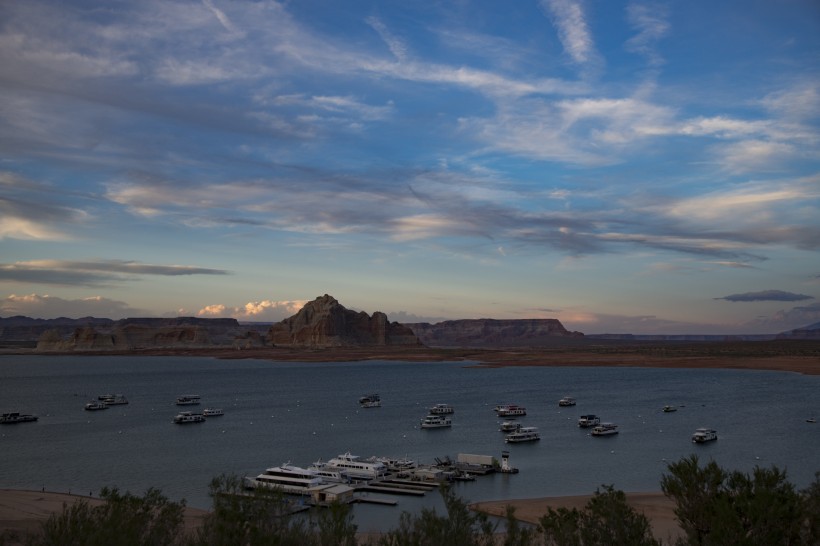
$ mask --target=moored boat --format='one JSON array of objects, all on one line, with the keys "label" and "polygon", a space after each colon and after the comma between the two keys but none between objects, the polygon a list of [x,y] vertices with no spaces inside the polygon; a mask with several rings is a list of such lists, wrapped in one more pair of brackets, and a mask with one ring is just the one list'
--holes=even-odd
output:
[{"label": "moored boat", "polygon": [[593,436],[606,436],[611,435],[618,434],[618,426],[613,423],[601,423],[593,428],[590,434]]},{"label": "moored boat", "polygon": [[665,405],[662,409],[662,411],[667,413],[671,412],[675,412],[677,411],[677,407],[670,405]]},{"label": "moored boat", "polygon": [[325,483],[322,477],[318,475],[316,471],[309,469],[300,468],[287,463],[280,466],[269,468],[255,477],[245,477],[245,484],[246,488],[254,489],[258,487],[262,487],[280,490],[286,494],[309,495],[312,488],[320,486]]},{"label": "moored boat", "polygon": [[593,414],[589,414],[585,415],[581,415],[578,421],[578,426],[582,428],[587,428],[596,426],[600,424],[600,418]]},{"label": "moored boat", "polygon": [[206,417],[222,416],[224,415],[224,411],[222,409],[218,408],[206,408],[202,410],[202,415]]},{"label": "moored boat", "polygon": [[576,404],[576,399],[567,395],[559,400],[558,405],[562,407],[575,406]]},{"label": "moored boat", "polygon": [[541,440],[537,427],[528,426],[526,427],[521,427],[517,430],[505,436],[505,443],[521,443]]},{"label": "moored boat", "polygon": [[181,406],[192,405],[199,405],[201,396],[197,395],[182,395],[177,398],[175,404]]},{"label": "moored boat", "polygon": [[130,403],[125,396],[121,394],[106,394],[98,396],[98,400],[104,403],[109,406],[114,405],[124,405]]},{"label": "moored boat", "polygon": [[176,415],[173,419],[173,423],[178,424],[200,423],[205,421],[205,417],[201,414],[195,413],[188,411],[184,411]]},{"label": "moored boat", "polygon": [[452,414],[454,413],[454,409],[451,405],[443,403],[439,403],[429,408],[429,413],[433,415],[439,415]]},{"label": "moored boat", "polygon": [[85,411],[95,411],[104,410],[108,409],[108,405],[106,403],[99,401],[91,401],[86,403],[84,407]]},{"label": "moored boat", "polygon": [[512,432],[521,428],[522,424],[512,421],[504,421],[499,425],[499,430],[503,432]]},{"label": "moored boat", "polygon": [[17,412],[11,412],[7,413],[3,413],[0,417],[0,424],[14,424],[26,422],[35,422],[39,419],[36,415],[28,414],[24,414]]},{"label": "moored boat", "polygon": [[526,410],[524,407],[513,404],[509,404],[511,405],[501,406],[497,411],[498,416],[503,417],[510,417],[512,418],[526,415]]},{"label": "moored boat", "polygon": [[717,440],[717,434],[716,430],[708,428],[697,428],[692,437],[692,443],[704,443],[712,441]]},{"label": "moored boat", "polygon": [[328,460],[326,464],[328,468],[345,472],[351,479],[366,480],[382,477],[388,473],[387,465],[379,461],[367,460],[363,459],[359,456],[348,453],[338,455],[338,456]]},{"label": "moored boat", "polygon": [[452,425],[452,421],[450,417],[442,415],[428,415],[420,421],[420,427],[425,429],[430,428],[438,428],[449,427]]},{"label": "moored boat", "polygon": [[364,408],[368,408],[381,407],[380,395],[376,394],[370,394],[359,398],[359,404]]}]

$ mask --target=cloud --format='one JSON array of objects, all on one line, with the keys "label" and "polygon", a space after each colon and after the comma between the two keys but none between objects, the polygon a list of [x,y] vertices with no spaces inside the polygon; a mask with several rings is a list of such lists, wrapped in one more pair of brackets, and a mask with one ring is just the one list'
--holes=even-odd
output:
[{"label": "cloud", "polygon": [[740,329],[761,331],[773,333],[778,333],[811,325],[820,321],[820,302],[807,305],[795,307],[788,310],[781,310],[768,317],[760,317],[741,325]]},{"label": "cloud", "polygon": [[542,0],[541,5],[551,14],[560,40],[566,52],[575,63],[582,65],[598,60],[598,55],[586,21],[582,3],[574,0]]},{"label": "cloud", "polygon": [[152,316],[149,311],[134,308],[124,302],[99,296],[77,299],[67,299],[46,295],[33,294],[20,296],[12,294],[0,301],[0,315],[7,316],[19,315],[45,319],[62,317],[73,318],[80,318],[90,316],[98,318],[107,318],[116,319],[139,316]]},{"label": "cloud", "polygon": [[407,46],[399,39],[392,35],[384,23],[376,17],[371,16],[366,18],[366,22],[375,30],[386,44],[393,55],[400,61],[406,60],[407,56]]},{"label": "cloud", "polygon": [[767,290],[763,291],[734,294],[713,299],[720,300],[724,300],[732,302],[778,301],[800,301],[814,299],[814,296],[794,293],[777,290]]},{"label": "cloud", "polygon": [[650,4],[632,3],[627,6],[627,16],[630,23],[639,33],[626,42],[626,49],[640,54],[646,57],[650,65],[656,66],[664,63],[663,59],[655,48],[655,43],[667,33],[670,27],[667,19],[668,15],[666,7],[656,2]]},{"label": "cloud", "polygon": [[147,275],[170,276],[209,275],[227,275],[228,271],[222,270],[190,266],[145,264],[133,261],[113,260],[87,261],[53,260],[33,260],[31,261],[0,264],[0,282],[7,281],[64,286],[103,286],[121,282],[137,280],[139,276]]},{"label": "cloud", "polygon": [[309,300],[275,301],[263,300],[250,302],[238,307],[231,307],[221,304],[214,304],[205,306],[196,313],[197,316],[211,318],[234,318],[240,321],[263,322],[277,322],[295,315]]}]

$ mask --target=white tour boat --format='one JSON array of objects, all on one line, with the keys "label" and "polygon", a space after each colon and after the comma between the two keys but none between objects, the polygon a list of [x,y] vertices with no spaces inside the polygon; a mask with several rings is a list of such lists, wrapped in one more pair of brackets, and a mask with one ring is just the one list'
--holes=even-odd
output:
[{"label": "white tour boat", "polygon": [[433,415],[439,415],[454,414],[454,407],[448,404],[440,403],[441,404],[436,404],[429,409],[429,413]]},{"label": "white tour boat", "polygon": [[38,420],[38,418],[36,415],[26,414],[22,414],[18,412],[11,412],[9,413],[3,413],[0,417],[0,424],[14,424],[26,422],[34,422]]},{"label": "white tour boat", "polygon": [[88,411],[95,411],[104,410],[108,409],[108,405],[106,403],[98,401],[93,401],[86,403],[84,409]]},{"label": "white tour boat", "polygon": [[593,428],[590,435],[597,436],[606,436],[611,435],[618,434],[618,426],[612,423],[601,423]]},{"label": "white tour boat", "polygon": [[281,466],[269,468],[262,473],[255,477],[245,477],[245,487],[252,489],[263,487],[280,490],[287,494],[310,495],[310,489],[323,485],[325,482],[315,471],[294,466],[287,463]]},{"label": "white tour boat", "polygon": [[173,423],[178,424],[199,423],[205,421],[205,417],[201,414],[195,413],[188,411],[178,413],[173,419]]},{"label": "white tour boat", "polygon": [[425,429],[430,428],[438,428],[449,427],[452,425],[452,421],[450,417],[442,415],[429,415],[420,421],[420,427]]},{"label": "white tour boat", "polygon": [[182,395],[176,398],[176,405],[184,406],[189,405],[200,405],[200,395]]},{"label": "white tour boat", "polygon": [[360,480],[374,479],[386,475],[388,472],[387,466],[382,462],[374,460],[366,460],[349,452],[330,459],[326,464],[328,468],[345,472],[351,479]]},{"label": "white tour boat", "polygon": [[218,408],[206,408],[202,410],[202,415],[206,417],[222,416],[224,415],[224,411],[222,409]]},{"label": "white tour boat", "polygon": [[512,432],[520,429],[522,425],[513,421],[503,421],[500,425],[499,430],[503,432]]},{"label": "white tour boat", "polygon": [[343,471],[334,468],[330,468],[326,462],[318,460],[306,469],[312,472],[323,479],[325,482],[338,483],[349,483],[351,480],[347,473]]},{"label": "white tour boat", "polygon": [[578,421],[578,426],[582,428],[587,428],[596,426],[600,424],[600,418],[592,413],[587,415],[581,415]]},{"label": "white tour boat", "polygon": [[504,406],[501,406],[497,411],[498,416],[503,417],[517,417],[526,415],[526,410],[524,407],[512,404]]},{"label": "white tour boat", "polygon": [[574,406],[576,405],[576,401],[574,397],[565,396],[559,400],[558,405],[563,407]]},{"label": "white tour boat", "polygon": [[540,436],[537,427],[527,426],[529,427],[521,427],[517,430],[505,436],[505,443],[518,443],[536,441],[540,440]]},{"label": "white tour boat", "polygon": [[692,437],[692,443],[703,443],[711,441],[717,440],[717,434],[716,430],[708,428],[697,428]]},{"label": "white tour boat", "polygon": [[371,394],[359,398],[359,402],[362,408],[366,408],[381,407],[380,395],[376,394]]}]

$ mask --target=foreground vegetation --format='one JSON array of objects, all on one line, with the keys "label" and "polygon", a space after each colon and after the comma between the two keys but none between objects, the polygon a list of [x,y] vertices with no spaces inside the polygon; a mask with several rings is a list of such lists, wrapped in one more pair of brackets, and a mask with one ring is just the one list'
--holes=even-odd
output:
[{"label": "foreground vegetation", "polygon": [[[376,546],[523,546],[660,545],[665,543],[652,535],[649,519],[626,504],[626,494],[607,485],[597,490],[584,509],[548,509],[537,525],[524,525],[516,520],[513,508],[508,506],[505,521],[497,524],[483,514],[470,511],[468,504],[445,486],[440,489],[446,513],[424,508],[419,514],[402,513],[398,527],[375,538],[359,538],[349,505],[334,504],[309,516],[292,515],[289,500],[272,490],[244,491],[239,476],[221,476],[213,480],[209,489],[214,506],[199,528],[186,533],[182,522],[186,502],[174,503],[152,488],[141,497],[107,488],[100,494],[105,503],[93,508],[85,500],[66,507],[43,524],[40,534],[26,538],[25,545],[96,546],[148,546],[159,545],[182,546],[336,546],[366,544]],[[670,464],[661,482],[662,492],[676,502],[675,512],[684,535],[673,544],[677,546],[728,546],[820,545],[820,471],[807,489],[798,492],[787,480],[785,473],[776,468],[755,468],[751,474],[725,470],[712,461],[703,466],[695,455]],[[0,546],[19,537],[0,536]]]}]

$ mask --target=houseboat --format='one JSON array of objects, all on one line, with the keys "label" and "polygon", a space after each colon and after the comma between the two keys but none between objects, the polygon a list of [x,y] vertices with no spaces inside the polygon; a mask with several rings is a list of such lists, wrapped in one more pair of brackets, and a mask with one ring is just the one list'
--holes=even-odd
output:
[{"label": "houseboat", "polygon": [[498,416],[512,418],[526,415],[526,408],[517,405],[512,404],[504,406],[501,406],[497,411]]},{"label": "houseboat", "polygon": [[175,404],[181,406],[194,405],[200,405],[200,395],[182,395],[177,398]]},{"label": "houseboat", "polygon": [[424,429],[431,428],[438,428],[449,427],[452,425],[452,421],[450,417],[441,415],[429,415],[420,421],[420,427]]},{"label": "houseboat", "polygon": [[601,423],[593,428],[591,432],[591,436],[606,436],[618,434],[618,426],[612,423]]},{"label": "houseboat", "polygon": [[575,406],[576,402],[575,398],[567,396],[565,396],[559,400],[558,405],[562,407]]},{"label": "houseboat", "polygon": [[188,411],[178,413],[173,419],[173,423],[178,424],[200,423],[205,421],[205,417],[201,414],[193,413]]},{"label": "houseboat", "polygon": [[578,426],[582,428],[587,428],[596,426],[600,424],[600,418],[592,413],[587,415],[581,415],[578,421]]},{"label": "houseboat", "polygon": [[380,395],[376,394],[370,394],[359,398],[359,403],[362,408],[368,408],[381,407]]},{"label": "houseboat", "polygon": [[202,412],[202,416],[209,417],[222,416],[224,415],[224,411],[222,409],[218,408],[205,408]]},{"label": "houseboat", "polygon": [[367,480],[382,477],[388,473],[387,467],[384,463],[374,460],[367,460],[348,452],[331,459],[325,464],[328,468],[345,472],[351,479],[358,480]]},{"label": "houseboat", "polygon": [[697,428],[692,437],[692,443],[705,443],[711,441],[717,440],[717,434],[716,430],[708,428]]},{"label": "houseboat", "polygon": [[537,427],[527,426],[529,427],[521,427],[517,430],[505,436],[505,443],[521,443],[541,440]]},{"label": "houseboat", "polygon": [[22,414],[18,412],[12,412],[8,413],[3,413],[0,417],[0,424],[14,424],[26,422],[35,422],[39,419],[36,415],[26,414]]},{"label": "houseboat", "polygon": [[441,404],[436,404],[429,409],[429,413],[433,415],[439,415],[454,414],[454,407],[448,404],[440,403]]},{"label": "houseboat", "polygon": [[99,401],[93,401],[93,400],[87,403],[86,402],[84,409],[87,411],[95,411],[104,410],[108,409],[108,405],[106,403]]}]

